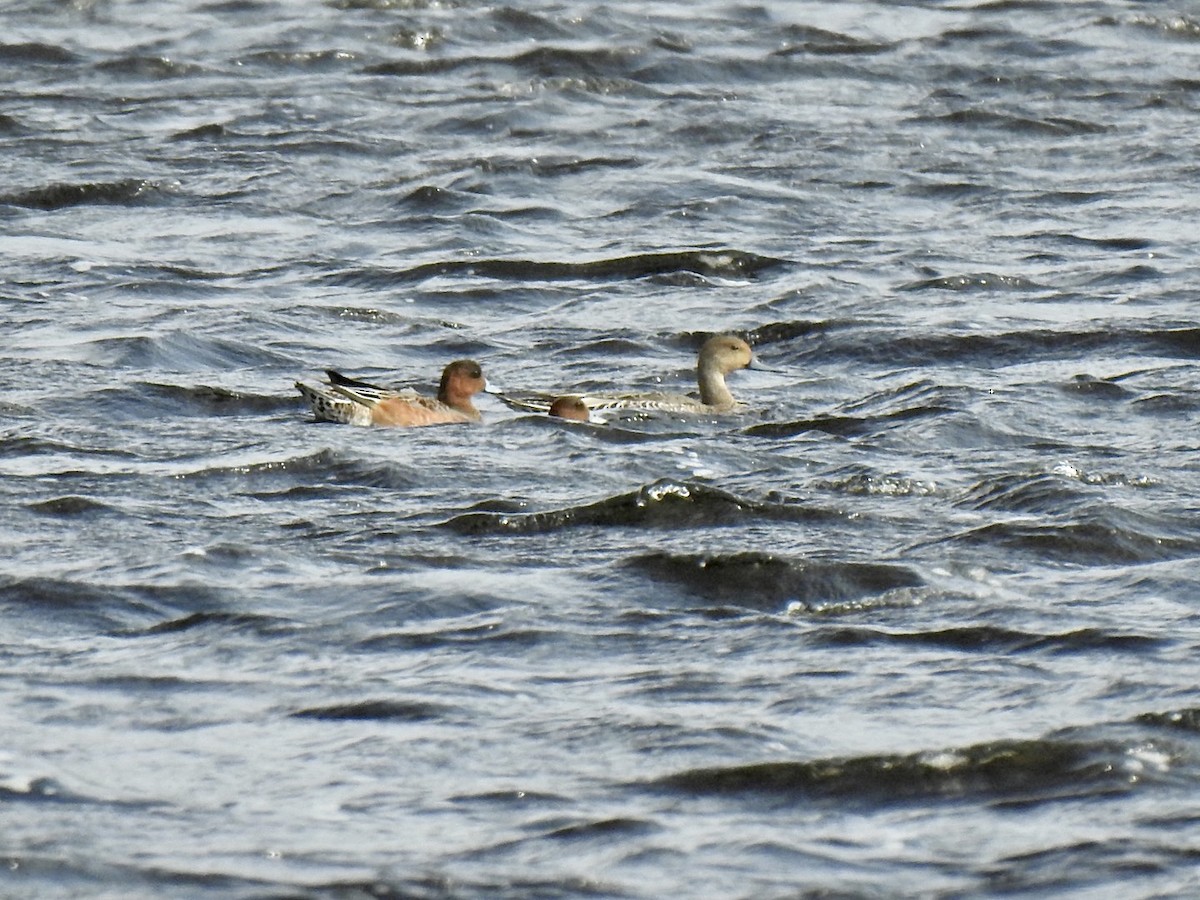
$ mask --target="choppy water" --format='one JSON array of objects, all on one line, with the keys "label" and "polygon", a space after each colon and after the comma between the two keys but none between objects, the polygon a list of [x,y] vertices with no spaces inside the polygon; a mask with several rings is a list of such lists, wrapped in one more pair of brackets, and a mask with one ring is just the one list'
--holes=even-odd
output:
[{"label": "choppy water", "polygon": [[[416,0],[16,2],[0,9],[0,340],[0,622],[0,895],[16,897],[412,897],[1179,896],[1200,892],[1200,701],[1197,697],[1200,357],[1195,275],[1200,129],[1200,20],[1165,2],[524,2],[509,6]],[[777,373],[739,372],[730,381],[748,411],[732,418],[635,420],[585,427],[515,413],[485,398],[482,427],[388,431],[313,424],[291,384],[328,366],[376,380],[429,385],[447,360],[471,355],[509,389],[688,387],[699,341],[718,330],[744,334]]]}]

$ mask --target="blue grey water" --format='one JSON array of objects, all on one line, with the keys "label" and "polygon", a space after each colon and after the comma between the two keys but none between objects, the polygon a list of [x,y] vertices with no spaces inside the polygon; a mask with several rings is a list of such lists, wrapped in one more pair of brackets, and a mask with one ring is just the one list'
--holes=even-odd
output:
[{"label": "blue grey water", "polygon": [[[1200,893],[1200,353],[1196,269],[1200,200],[1200,20],[1186,2],[887,2],[472,0],[8,0],[0,11],[0,889],[2,897],[262,898],[1195,896]],[[330,366],[362,379],[430,387],[446,361],[470,356],[508,390],[690,388],[697,346],[712,332],[743,334],[771,371],[738,371],[729,382],[746,409],[729,417],[640,417],[591,426],[518,413],[484,396],[480,426],[393,430],[316,424],[291,385]]]}]

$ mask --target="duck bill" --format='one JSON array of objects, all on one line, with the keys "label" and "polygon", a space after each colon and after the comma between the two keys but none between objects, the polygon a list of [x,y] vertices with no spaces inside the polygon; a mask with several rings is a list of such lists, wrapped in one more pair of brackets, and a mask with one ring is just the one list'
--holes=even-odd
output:
[{"label": "duck bill", "polygon": [[757,355],[752,355],[751,360],[747,368],[752,370],[778,373],[782,373],[784,370],[763,364]]},{"label": "duck bill", "polygon": [[500,395],[504,393],[503,389],[497,386],[489,380],[485,378],[484,386],[482,390],[486,393]]}]

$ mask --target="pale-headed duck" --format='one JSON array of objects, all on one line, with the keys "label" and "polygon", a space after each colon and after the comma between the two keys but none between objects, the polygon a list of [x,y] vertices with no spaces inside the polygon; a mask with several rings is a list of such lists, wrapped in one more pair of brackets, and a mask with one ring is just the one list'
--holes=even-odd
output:
[{"label": "pale-headed duck", "polygon": [[[717,335],[706,340],[699,350],[697,366],[698,398],[682,394],[662,392],[608,394],[571,394],[591,413],[593,422],[597,412],[657,412],[695,414],[727,413],[736,410],[740,405],[731,394],[725,379],[728,374],[744,368],[762,368],[746,341],[734,335]],[[501,399],[513,408],[546,412],[554,396],[511,397],[500,394]]]}]

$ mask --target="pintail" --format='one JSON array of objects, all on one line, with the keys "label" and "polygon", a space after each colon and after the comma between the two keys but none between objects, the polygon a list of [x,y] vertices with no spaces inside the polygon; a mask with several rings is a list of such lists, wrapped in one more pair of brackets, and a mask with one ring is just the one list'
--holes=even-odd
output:
[{"label": "pintail", "polygon": [[[699,398],[675,393],[653,392],[648,393],[544,395],[497,395],[510,407],[526,411],[549,412],[554,402],[576,400],[586,408],[591,416],[608,412],[655,412],[697,414],[717,414],[735,411],[740,405],[729,390],[725,379],[728,374],[744,368],[767,369],[756,359],[747,341],[733,335],[717,335],[706,340],[698,352],[697,375]],[[565,417],[578,418],[578,409],[575,415]]]},{"label": "pintail", "polygon": [[427,397],[410,390],[392,390],[349,378],[333,370],[326,370],[328,383],[313,387],[298,381],[294,385],[309,403],[316,420],[346,424],[406,427],[477,422],[481,417],[472,400],[475,394],[485,390],[493,390],[484,377],[481,366],[473,360],[458,360],[445,366],[436,398]]}]

